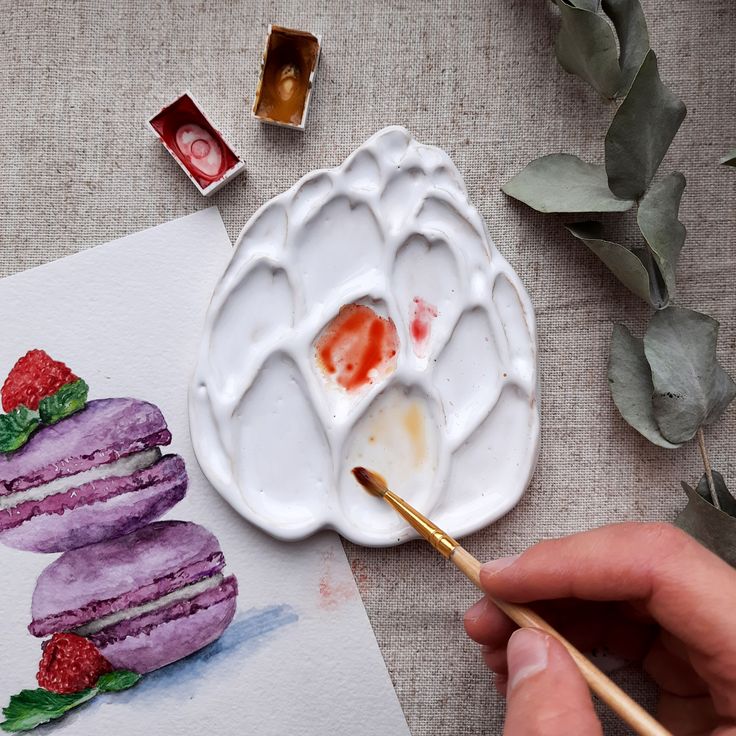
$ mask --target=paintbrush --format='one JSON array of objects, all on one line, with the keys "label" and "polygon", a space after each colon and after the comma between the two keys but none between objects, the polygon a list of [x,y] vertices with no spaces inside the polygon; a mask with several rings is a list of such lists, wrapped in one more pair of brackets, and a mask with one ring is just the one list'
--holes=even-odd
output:
[{"label": "paintbrush", "polygon": [[[488,596],[493,603],[520,627],[527,627],[539,629],[556,638],[563,645],[577,665],[591,690],[641,736],[673,736],[669,732],[613,682],[576,648],[541,617],[528,607],[507,602]],[[352,471],[359,484],[369,493],[386,501],[427,541],[446,558],[452,561],[459,570],[479,588],[481,563],[462,547],[459,543],[388,488],[385,479],[378,474],[361,467],[355,467]]]}]

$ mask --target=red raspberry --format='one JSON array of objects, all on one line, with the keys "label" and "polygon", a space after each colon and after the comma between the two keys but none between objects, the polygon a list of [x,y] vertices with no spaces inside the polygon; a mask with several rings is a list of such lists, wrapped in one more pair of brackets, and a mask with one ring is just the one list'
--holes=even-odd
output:
[{"label": "red raspberry", "polygon": [[36,349],[30,351],[24,356],[19,359],[11,370],[1,390],[2,406],[6,412],[10,412],[22,404],[32,410],[38,409],[39,404],[42,399],[53,394],[64,385],[79,380],[64,363],[52,359],[45,351]]},{"label": "red raspberry", "polygon": [[77,692],[94,686],[101,675],[113,670],[110,663],[88,639],[71,633],[56,633],[43,646],[43,653],[36,679],[41,688],[57,693],[64,694]]}]

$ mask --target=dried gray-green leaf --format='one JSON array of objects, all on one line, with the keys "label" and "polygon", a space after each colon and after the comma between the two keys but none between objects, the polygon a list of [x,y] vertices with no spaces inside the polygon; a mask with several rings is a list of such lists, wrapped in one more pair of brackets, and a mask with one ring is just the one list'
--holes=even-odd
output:
[{"label": "dried gray-green leaf", "polygon": [[720,164],[732,166],[736,167],[736,148],[727,154],[727,155],[720,159]]},{"label": "dried gray-green leaf", "polygon": [[[712,470],[712,475],[715,489],[721,510],[731,516],[736,518],[736,500],[729,491],[722,475],[717,470]],[[712,504],[712,499],[708,482],[707,475],[703,474],[695,490],[703,499]]]},{"label": "dried gray-green leaf", "polygon": [[629,92],[616,113],[606,135],[605,142],[605,163],[610,190],[620,198],[637,199],[644,193],[657,170],[685,116],[686,110],[684,103],[665,87],[658,74],[656,56],[651,49],[647,54],[632,84]]},{"label": "dried gray-green leaf", "polygon": [[570,6],[596,13],[600,10],[601,4],[601,0],[560,0]]},{"label": "dried gray-green leaf", "polygon": [[722,413],[734,395],[732,390],[728,390],[716,357],[718,322],[707,315],[683,308],[671,307],[654,314],[644,337],[644,347],[646,358],[651,368],[654,389],[653,404],[655,420],[663,436],[671,442],[678,443],[691,439],[706,420],[711,421]]},{"label": "dried gray-green leaf", "polygon": [[711,406],[704,420],[703,424],[711,424],[717,420],[736,396],[736,384],[719,363],[716,363],[713,386],[711,393]]},{"label": "dried gray-green leaf", "polygon": [[616,97],[622,97],[626,95],[650,47],[648,31],[645,16],[640,4],[639,0],[603,0],[603,9],[612,21],[617,33],[620,48],[619,63],[621,74],[621,82]]},{"label": "dried gray-green leaf", "polygon": [[608,187],[605,169],[602,165],[589,164],[573,155],[560,153],[547,155],[532,161],[520,172],[501,187],[503,192],[540,212],[547,213],[619,212],[629,210],[634,204],[633,200],[622,200],[613,195]]},{"label": "dried gray-green leaf", "polygon": [[686,483],[681,483],[689,501],[684,509],[675,519],[674,524],[689,534],[732,566],[736,567],[736,519],[723,511],[716,508]]},{"label": "dried gray-green leaf", "polygon": [[678,172],[673,172],[648,190],[640,202],[637,214],[637,221],[641,232],[648,244],[664,281],[670,299],[674,299],[676,288],[676,269],[678,258],[686,237],[686,229],[678,219],[679,206],[686,182],[684,176]]},{"label": "dried gray-green leaf", "polygon": [[621,245],[601,238],[602,232],[602,225],[597,222],[584,222],[565,226],[569,232],[584,243],[607,267],[620,282],[636,295],[647,302],[650,298],[650,282],[646,267],[635,253]]},{"label": "dried gray-green leaf", "polygon": [[618,51],[613,30],[604,17],[596,12],[569,4],[561,0],[556,0],[561,13],[561,27],[556,40],[555,49],[558,61],[565,70],[580,77],[605,97],[613,99],[621,86],[622,80],[618,59]]},{"label": "dried gray-green leaf", "polygon": [[608,367],[608,381],[614,402],[625,421],[651,442],[665,448],[672,449],[679,446],[663,437],[654,418],[652,403],[653,387],[650,368],[644,353],[643,339],[634,337],[624,325],[615,325],[612,335]]}]

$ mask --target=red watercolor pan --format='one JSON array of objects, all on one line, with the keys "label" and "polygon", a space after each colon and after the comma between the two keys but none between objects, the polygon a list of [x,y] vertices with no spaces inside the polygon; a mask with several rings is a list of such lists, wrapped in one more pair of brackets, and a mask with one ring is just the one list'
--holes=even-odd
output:
[{"label": "red watercolor pan", "polygon": [[203,195],[208,197],[233,178],[244,171],[244,163],[227,142],[221,133],[211,122],[192,95],[187,91],[172,103],[165,107],[148,121],[150,127]]}]

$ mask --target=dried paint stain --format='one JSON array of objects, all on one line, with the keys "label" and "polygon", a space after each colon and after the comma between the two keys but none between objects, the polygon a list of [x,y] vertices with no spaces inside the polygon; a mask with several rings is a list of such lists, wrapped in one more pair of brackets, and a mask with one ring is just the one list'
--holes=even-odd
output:
[{"label": "dried paint stain", "polygon": [[431,326],[432,320],[438,316],[438,312],[437,308],[419,297],[414,297],[412,304],[412,318],[410,324],[410,330],[414,345],[414,351],[419,357],[423,357],[426,353],[426,349],[431,333]]},{"label": "dried paint stain", "polygon": [[367,306],[352,304],[343,307],[335,318],[325,329],[318,339],[315,347],[317,361],[325,373],[333,377],[341,387],[348,391],[354,391],[372,383],[376,378],[387,375],[395,369],[398,346],[398,335],[394,324],[390,319],[382,317]]},{"label": "dried paint stain", "polygon": [[369,586],[369,581],[368,568],[362,560],[356,558],[351,561],[351,569],[357,586],[360,593],[364,595],[367,591]]},{"label": "dried paint stain", "polygon": [[357,591],[352,578],[346,578],[343,572],[333,570],[334,554],[332,549],[322,555],[323,571],[319,583],[319,607],[325,610],[332,611],[337,609],[344,603],[357,598]]},{"label": "dried paint stain", "polygon": [[412,402],[405,412],[403,418],[403,425],[406,430],[412,445],[415,465],[419,465],[425,459],[427,452],[427,443],[425,430],[424,417],[421,407],[418,402]]}]

